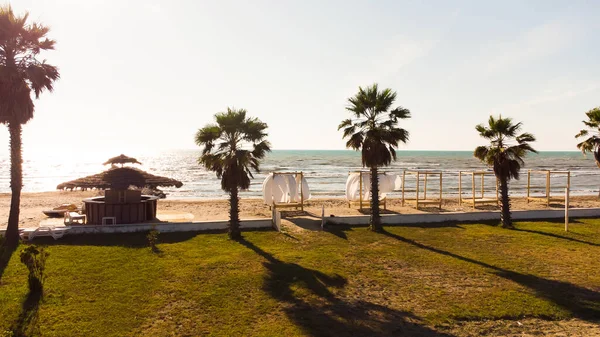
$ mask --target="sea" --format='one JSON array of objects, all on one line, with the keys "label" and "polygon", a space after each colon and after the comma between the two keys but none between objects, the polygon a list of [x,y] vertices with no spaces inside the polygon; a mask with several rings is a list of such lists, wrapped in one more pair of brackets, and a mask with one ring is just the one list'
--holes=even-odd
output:
[{"label": "sea", "polygon": [[[346,150],[274,150],[262,161],[261,172],[255,174],[249,190],[242,192],[241,197],[260,197],[263,181],[268,173],[274,171],[302,171],[307,179],[312,198],[343,198],[345,194],[345,184],[349,171],[362,170],[360,152]],[[198,164],[199,150],[174,150],[151,153],[125,153],[138,159],[142,164],[136,166],[153,174],[174,178],[183,182],[182,188],[162,188],[170,199],[219,199],[228,197],[220,188],[220,182],[213,172],[208,171]],[[28,157],[25,152],[23,165],[24,181],[23,192],[36,192],[55,191],[57,184],[100,172],[108,168],[101,164],[108,159],[97,155],[78,156],[53,153],[40,154]],[[520,179],[510,182],[511,195],[522,196],[526,194],[527,170],[571,171],[571,195],[596,195],[600,186],[600,170],[591,156],[584,156],[579,152],[541,152],[526,156]],[[405,170],[426,170],[443,172],[443,197],[457,197],[459,189],[459,171],[481,171],[489,168],[474,158],[471,151],[407,151],[399,150],[397,161],[382,169],[389,174],[401,174]],[[0,192],[10,192],[10,159],[6,156],[0,158]],[[564,194],[566,175],[551,175],[552,194]],[[536,187],[530,193],[544,194],[546,175],[532,173],[531,184]],[[484,194],[495,195],[495,182],[492,175],[484,178]],[[439,193],[439,179],[430,175],[428,182],[428,193],[433,196]],[[471,176],[463,176],[463,194],[471,193]],[[416,180],[413,176],[406,179],[406,190],[414,190]],[[477,178],[476,189],[479,194],[481,179]],[[391,196],[400,195],[402,191],[395,191]],[[415,192],[405,192],[410,196]]]}]

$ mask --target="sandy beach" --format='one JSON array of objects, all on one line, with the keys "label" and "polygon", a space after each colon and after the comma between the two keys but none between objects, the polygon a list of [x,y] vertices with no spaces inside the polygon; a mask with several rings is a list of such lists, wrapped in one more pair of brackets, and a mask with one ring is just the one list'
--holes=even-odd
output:
[{"label": "sandy beach", "polygon": [[[172,221],[189,221],[192,215],[192,221],[215,220],[227,220],[229,207],[227,200],[203,200],[187,199],[179,200],[163,199],[158,202],[158,218],[165,217]],[[99,195],[100,191],[55,191],[57,192],[23,193],[21,201],[20,227],[37,227],[41,221],[48,218],[41,212],[46,209],[50,209],[64,203],[73,203],[81,206],[82,199]],[[327,199],[312,199],[307,202],[305,210],[309,215],[320,216],[323,204],[327,215],[357,215],[364,214],[354,207],[349,208],[346,200],[342,198],[329,198]],[[387,203],[388,210],[382,213],[401,213],[405,214],[468,211],[474,211],[470,205],[459,205],[457,199],[445,199],[441,211],[436,207],[422,208],[418,210],[409,205],[401,206],[401,199],[389,199]],[[257,198],[245,198],[242,194],[241,204],[241,215],[242,219],[271,217],[271,213],[268,206],[263,204],[262,200]],[[554,204],[549,207],[542,203],[536,202],[527,203],[524,198],[511,198],[512,210],[545,209],[564,209],[564,204]],[[596,196],[571,196],[570,207],[575,208],[600,207],[600,199]],[[6,227],[10,206],[10,194],[4,192],[0,197],[0,227]],[[492,205],[478,206],[477,211],[498,210],[496,206]],[[290,211],[293,209],[283,209],[283,217],[298,215],[298,212]],[[173,219],[175,214],[187,214],[187,218]]]}]

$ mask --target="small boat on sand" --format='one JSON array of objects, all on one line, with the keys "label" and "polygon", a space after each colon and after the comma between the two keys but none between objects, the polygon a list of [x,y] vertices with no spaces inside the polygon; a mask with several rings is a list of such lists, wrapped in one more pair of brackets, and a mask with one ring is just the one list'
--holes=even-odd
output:
[{"label": "small boat on sand", "polygon": [[46,216],[51,217],[57,218],[59,217],[63,217],[65,212],[69,211],[70,212],[77,212],[79,211],[78,207],[74,204],[63,204],[60,206],[56,207],[51,210],[46,210],[42,211]]}]

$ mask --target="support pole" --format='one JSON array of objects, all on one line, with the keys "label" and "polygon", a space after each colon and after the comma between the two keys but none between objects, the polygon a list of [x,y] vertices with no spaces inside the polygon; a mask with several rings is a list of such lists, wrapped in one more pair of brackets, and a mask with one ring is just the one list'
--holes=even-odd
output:
[{"label": "support pole", "polygon": [[475,174],[476,173],[472,172],[472,193],[473,209],[475,209]]},{"label": "support pole", "polygon": [[359,210],[362,210],[363,208],[363,192],[362,175],[362,171],[359,171],[359,193],[360,191],[359,200]]},{"label": "support pole", "polygon": [[569,218],[569,187],[565,188],[565,231],[568,232]]},{"label": "support pole", "polygon": [[550,171],[547,171],[546,180],[546,192],[547,206],[551,205],[550,204]]},{"label": "support pole", "polygon": [[405,184],[406,170],[403,171],[402,182],[402,206],[404,206],[405,202]]},{"label": "support pole", "polygon": [[[351,208],[352,200],[348,200],[348,207]],[[351,172],[349,172],[348,174],[350,177],[351,173]]]},{"label": "support pole", "polygon": [[416,207],[417,211],[419,207],[419,186],[420,176],[418,171],[417,170],[416,191]]},{"label": "support pole", "polygon": [[304,206],[303,189],[303,181],[304,177],[303,176],[303,172],[300,172],[300,188],[301,206],[301,211],[304,212]]},{"label": "support pole", "polygon": [[424,173],[424,199],[427,199],[427,185],[428,173],[426,173],[428,172]]},{"label": "support pole", "polygon": [[530,192],[531,174],[531,170],[528,170],[527,179],[527,203],[531,202],[530,201],[529,199],[530,197]]},{"label": "support pole", "polygon": [[[277,174],[277,172],[273,172],[273,183],[272,185],[274,190],[275,186],[275,178]],[[276,209],[276,203],[274,199],[273,198],[272,205],[273,209]],[[274,193],[271,194],[274,195]]]},{"label": "support pole", "polygon": [[462,206],[462,171],[459,171],[459,206]]},{"label": "support pole", "polygon": [[439,176],[440,180],[440,184],[439,199],[439,208],[441,211],[442,205],[442,200],[443,182],[442,174],[441,172]]}]

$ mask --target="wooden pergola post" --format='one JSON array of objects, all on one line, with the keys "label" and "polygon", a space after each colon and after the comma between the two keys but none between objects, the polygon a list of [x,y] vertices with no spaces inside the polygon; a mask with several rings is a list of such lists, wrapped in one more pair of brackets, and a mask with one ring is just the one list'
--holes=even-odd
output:
[{"label": "wooden pergola post", "polygon": [[530,202],[529,197],[530,199],[530,193],[531,175],[531,170],[528,170],[527,177],[527,196],[526,200],[528,204]]},{"label": "wooden pergola post", "polygon": [[359,200],[359,209],[362,210],[363,208],[363,195],[362,172],[359,172],[359,193],[360,191]]},{"label": "wooden pergola post", "polygon": [[475,177],[475,173],[473,172],[471,173],[472,177],[472,193],[473,209],[475,209]]},{"label": "wooden pergola post", "polygon": [[417,177],[416,184],[416,207],[418,210],[419,206],[419,188],[420,176],[418,170],[416,176]]},{"label": "wooden pergola post", "polygon": [[550,186],[551,180],[550,175],[550,171],[548,171],[546,175],[547,175],[546,180],[546,196],[547,206],[551,205],[550,204]]},{"label": "wooden pergola post", "polygon": [[402,182],[402,200],[401,204],[404,208],[405,202],[405,186],[406,170],[403,171]]},{"label": "wooden pergola post", "polygon": [[440,211],[442,207],[442,199],[443,183],[443,179],[442,172],[440,172],[440,181],[439,198],[439,207]]},{"label": "wooden pergola post", "polygon": [[303,178],[303,173],[301,170],[300,175],[300,190],[301,206],[301,211],[304,212],[304,207],[303,188],[303,182],[304,176]]},{"label": "wooden pergola post", "polygon": [[427,181],[429,173],[427,172],[425,172],[424,175],[424,194],[423,199],[427,199]]},{"label": "wooden pergola post", "polygon": [[459,206],[463,205],[462,204],[462,171],[459,171]]}]

